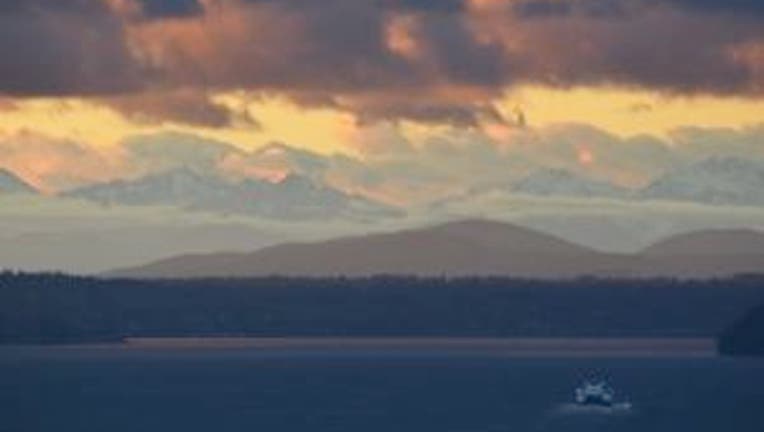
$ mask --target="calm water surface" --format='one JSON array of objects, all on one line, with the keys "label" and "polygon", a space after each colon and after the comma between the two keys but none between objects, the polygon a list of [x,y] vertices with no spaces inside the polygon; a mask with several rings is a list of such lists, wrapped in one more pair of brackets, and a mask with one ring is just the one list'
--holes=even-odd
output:
[{"label": "calm water surface", "polygon": [[[53,431],[183,431],[557,431],[667,431],[764,432],[764,361],[745,359],[696,358],[688,359],[539,359],[446,353],[362,352],[270,352],[252,349],[185,350],[88,347],[0,347],[0,432]],[[634,406],[633,411],[616,413],[567,412],[563,407],[582,378],[605,376]]]}]

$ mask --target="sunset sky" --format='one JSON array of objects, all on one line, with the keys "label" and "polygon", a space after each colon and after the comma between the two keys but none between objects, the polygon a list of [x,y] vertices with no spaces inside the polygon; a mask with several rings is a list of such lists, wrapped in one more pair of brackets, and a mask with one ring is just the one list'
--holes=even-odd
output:
[{"label": "sunset sky", "polygon": [[[764,6],[757,0],[94,0],[5,0],[0,9],[0,163],[47,192],[95,181],[139,175],[148,168],[125,163],[125,143],[170,131],[251,152],[274,142],[323,155],[340,154],[361,162],[407,158],[445,164],[467,182],[487,150],[508,156],[505,167],[521,171],[548,165],[584,172],[625,185],[641,184],[677,160],[726,153],[756,157],[764,154]],[[274,175],[228,162],[226,167],[238,166],[239,174]],[[395,201],[395,189],[386,198]]]},{"label": "sunset sky", "polygon": [[[265,245],[427,225],[444,220],[482,218],[513,222],[603,250],[634,251],[668,235],[693,230],[724,228],[764,229],[764,3],[758,0],[1,0],[0,5],[0,242],[0,267],[94,272],[182,253],[254,249]],[[5,193],[12,187],[32,193]]]}]

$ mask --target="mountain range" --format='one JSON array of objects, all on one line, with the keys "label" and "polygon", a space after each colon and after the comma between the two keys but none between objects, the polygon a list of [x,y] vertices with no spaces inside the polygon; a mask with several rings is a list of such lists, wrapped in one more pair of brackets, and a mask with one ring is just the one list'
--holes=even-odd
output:
[{"label": "mountain range", "polygon": [[113,271],[108,276],[148,278],[244,277],[277,275],[322,277],[331,276],[357,277],[379,275],[446,276],[503,276],[537,278],[565,278],[585,276],[620,277],[710,277],[761,272],[764,267],[764,234],[753,231],[716,231],[692,233],[666,239],[637,254],[609,254],[574,244],[553,236],[510,224],[481,220],[465,220],[426,228],[338,239],[313,243],[292,243],[269,247],[250,253],[233,253],[179,256],[138,267]]},{"label": "mountain range", "polygon": [[668,172],[654,181],[639,193],[640,198],[687,201],[719,205],[741,205],[764,206],[764,164],[755,161],[729,157],[713,157],[708,159],[675,169]]},{"label": "mountain range", "polygon": [[[0,238],[5,246],[0,251],[0,267],[29,270],[58,270],[80,273],[102,272],[117,267],[129,266],[186,253],[212,253],[222,251],[245,251],[289,241],[311,241],[373,232],[392,231],[439,221],[480,218],[508,221],[600,250],[618,253],[634,253],[658,240],[682,232],[722,227],[760,229],[764,220],[764,203],[760,161],[729,158],[714,158],[670,170],[642,191],[620,188],[582,174],[550,169],[540,170],[516,182],[484,188],[477,187],[438,206],[396,208],[325,185],[316,156],[306,157],[273,145],[256,156],[279,171],[296,173],[283,178],[231,180],[201,167],[173,169],[137,178],[90,185],[56,195],[42,194],[12,172],[0,169]],[[676,268],[695,270],[704,259],[712,271],[718,264],[728,269],[738,260],[723,254],[710,258],[701,256],[687,262],[675,261]],[[620,274],[624,257],[595,255],[589,262],[603,262],[596,267]],[[732,246],[748,243],[750,231],[739,231]],[[652,262],[652,269],[670,275],[672,268],[662,268],[665,257]],[[504,272],[503,266],[486,264],[480,271]],[[702,205],[677,206],[681,200],[706,203]],[[627,271],[646,273],[629,261]],[[722,243],[706,241],[716,253]],[[289,169],[296,159],[300,159],[300,170]],[[381,270],[405,269],[397,263]],[[572,273],[560,265],[561,275]],[[683,248],[696,253],[703,248]],[[739,271],[751,270],[744,263]],[[696,188],[703,193],[688,193]],[[437,272],[432,264],[428,272]],[[420,266],[409,269],[414,274]]]},{"label": "mountain range", "polygon": [[531,195],[548,196],[622,198],[628,197],[632,191],[608,182],[591,179],[579,176],[569,171],[560,169],[543,169],[534,172],[511,185],[509,189],[513,192]]},{"label": "mountain range", "polygon": [[[314,155],[303,155],[282,145],[272,145],[253,155],[261,163],[277,166],[287,171],[294,165],[293,173],[276,182],[253,178],[233,182],[214,172],[202,172],[188,168],[178,168],[141,177],[93,184],[60,193],[61,197],[76,198],[109,205],[148,205],[175,206],[183,209],[262,216],[283,220],[295,220],[337,218],[369,219],[400,216],[404,210],[364,196],[349,194],[326,183],[312,175],[321,161]],[[430,204],[430,208],[437,209],[477,200],[481,195],[497,193],[546,197],[601,198],[637,201],[650,200],[689,202],[712,205],[764,206],[764,162],[733,157],[714,157],[668,170],[641,189],[632,189],[565,170],[552,168],[539,169],[520,179],[505,185],[471,188],[465,193],[444,197]],[[0,169],[0,193],[33,194],[38,191],[9,170]]]},{"label": "mountain range", "polygon": [[24,181],[20,177],[8,170],[0,168],[0,194],[36,194],[37,190],[32,186]]},{"label": "mountain range", "polygon": [[468,207],[468,202],[480,200],[481,196],[500,194],[510,195],[517,194],[540,197],[583,198],[603,198],[637,202],[649,200],[684,202],[709,205],[764,206],[764,163],[754,160],[747,160],[735,157],[713,157],[708,159],[675,167],[654,179],[642,188],[630,188],[617,185],[608,181],[595,179],[563,169],[549,168],[539,169],[509,184],[484,186],[470,188],[467,192],[451,196],[434,202],[431,207],[437,209],[453,207]]},{"label": "mountain range", "polygon": [[187,168],[180,168],[132,180],[121,180],[88,186],[63,193],[65,197],[83,199],[109,205],[170,205],[190,210],[253,215],[283,220],[320,219],[332,218],[369,219],[384,217],[393,217],[399,214],[396,209],[363,197],[348,194],[298,175],[290,175],[277,182],[254,179],[246,179],[237,183],[214,175],[204,175]]}]

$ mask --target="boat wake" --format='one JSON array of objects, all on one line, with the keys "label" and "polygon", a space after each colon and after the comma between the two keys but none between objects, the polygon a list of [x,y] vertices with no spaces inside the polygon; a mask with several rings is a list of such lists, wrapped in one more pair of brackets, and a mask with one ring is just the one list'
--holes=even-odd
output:
[{"label": "boat wake", "polygon": [[555,413],[565,415],[625,415],[632,414],[634,411],[633,405],[629,402],[619,402],[609,406],[591,405],[583,405],[576,403],[566,403],[558,405],[555,410]]}]

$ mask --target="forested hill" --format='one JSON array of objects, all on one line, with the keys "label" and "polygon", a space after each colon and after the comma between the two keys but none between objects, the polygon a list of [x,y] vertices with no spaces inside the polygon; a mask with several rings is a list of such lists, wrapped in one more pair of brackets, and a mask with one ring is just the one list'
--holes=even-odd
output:
[{"label": "forested hill", "polygon": [[719,350],[724,354],[754,356],[764,356],[764,305],[760,305],[752,309],[723,332],[719,342]]},{"label": "forested hill", "polygon": [[705,281],[650,280],[628,281],[585,279],[563,282],[487,278],[429,279],[379,277],[362,279],[297,279],[275,278],[230,280],[157,281],[111,280],[50,275],[0,274],[0,343],[47,343],[113,341],[128,336],[213,336],[229,335],[270,336],[544,336],[713,337],[753,305],[764,303],[764,278],[751,277]]}]

